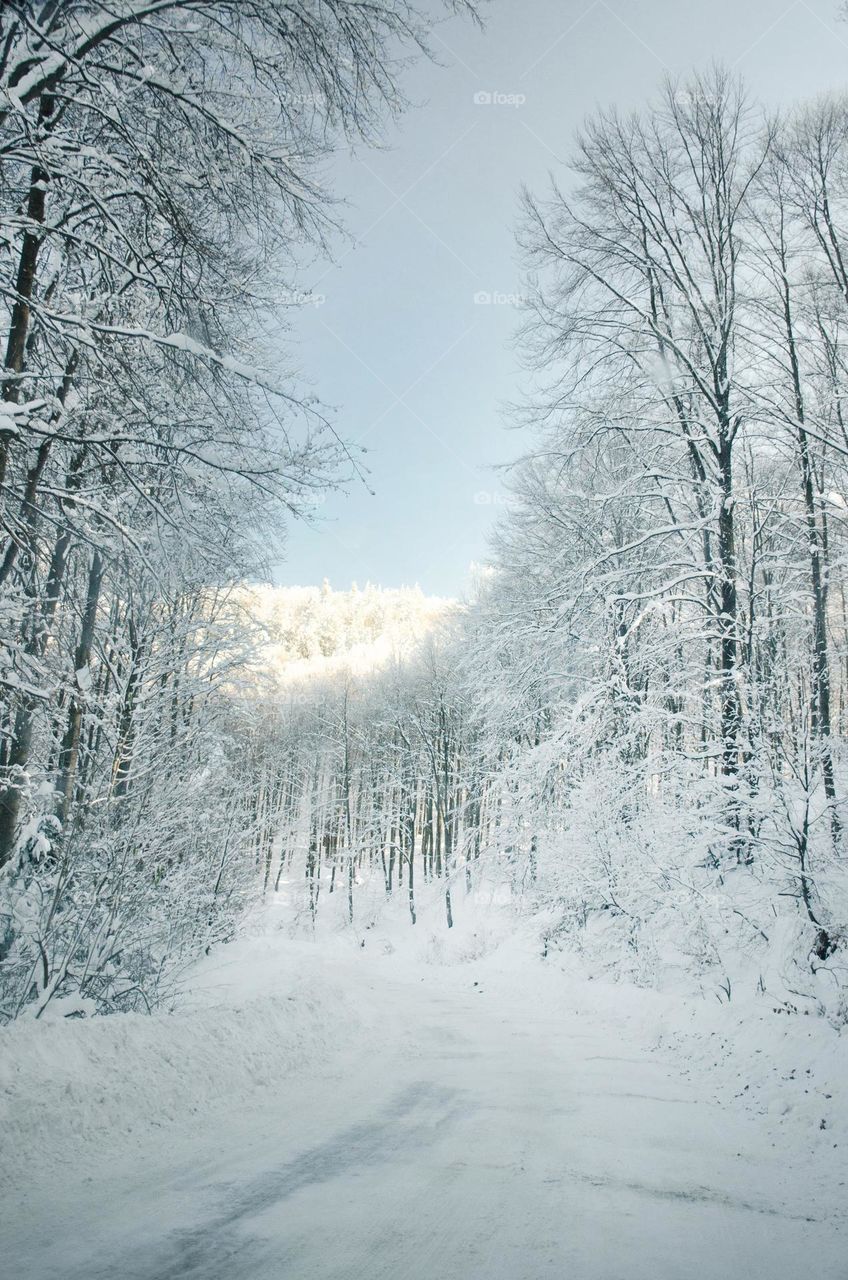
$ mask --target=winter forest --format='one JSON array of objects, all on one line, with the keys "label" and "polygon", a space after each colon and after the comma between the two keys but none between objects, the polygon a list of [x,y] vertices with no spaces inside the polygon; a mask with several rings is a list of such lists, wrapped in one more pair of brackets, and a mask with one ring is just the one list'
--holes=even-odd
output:
[{"label": "winter forest", "polygon": [[[387,121],[430,110],[406,90],[410,65],[428,64],[438,86],[447,30],[484,47],[500,10],[533,24],[516,1],[285,0],[7,0],[0,13],[0,1123],[9,1140],[12,1276],[263,1277],[510,1277],[798,1278],[812,1255],[824,1280],[847,1277],[844,1080],[848,1007],[848,48],[843,87],[763,102],[734,63],[690,53],[687,72],[661,73],[635,108],[590,100],[544,161],[548,177],[514,184],[510,233],[523,291],[510,323],[520,376],[493,432],[511,430],[501,507],[462,596],[367,580],[302,585],[286,548],[293,527],[320,524],[323,496],[370,485],[365,453],[296,350],[302,311],[349,213],[332,184],[334,157],[377,145]],[[144,1128],[152,1115],[203,1166],[219,1106],[254,1116],[253,1146],[283,1097],[292,1112],[273,1159],[250,1168],[223,1210],[195,1187],[132,1266],[119,1250],[164,1210],[130,1181],[132,1159],[161,1178],[161,1152]],[[71,1200],[46,1246],[30,1200],[55,1164],[60,1180],[111,1175],[117,1209]],[[384,1185],[416,1199],[441,1167],[452,1206],[396,1241],[371,1219]],[[568,1073],[598,1098],[561,1130],[583,1134],[582,1154],[538,1136],[520,1159],[526,1094],[558,1133],[554,1097]],[[620,1101],[685,1087],[696,1091],[681,1165],[679,1114]],[[434,1074],[449,1023],[490,1061]],[[504,1107],[482,1149],[463,1109],[464,1088]],[[409,1100],[380,1122],[367,1108],[420,1057]],[[322,1243],[316,1188],[344,1199],[336,1244]],[[444,1132],[454,1123],[485,1175],[457,1174]],[[696,1264],[679,1249],[719,1228],[726,1241]],[[487,997],[510,1030],[471,1030]],[[503,1224],[504,1205],[526,1195],[537,1218]],[[361,1206],[339,1178],[356,1165],[365,1181]],[[821,10],[844,46],[848,29],[835,1]],[[808,1181],[800,1194],[782,1181],[796,1161]],[[522,1052],[502,1047],[526,1017]]]}]

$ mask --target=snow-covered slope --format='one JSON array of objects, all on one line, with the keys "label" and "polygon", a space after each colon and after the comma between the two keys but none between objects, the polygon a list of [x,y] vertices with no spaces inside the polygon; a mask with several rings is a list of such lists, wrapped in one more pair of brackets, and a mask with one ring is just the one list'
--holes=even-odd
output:
[{"label": "snow-covered slope", "polygon": [[269,671],[286,683],[317,677],[325,677],[343,670],[362,676],[386,664],[391,658],[408,658],[425,635],[440,625],[457,606],[454,600],[425,595],[419,587],[384,588],[368,584],[361,590],[354,585],[350,590],[333,590],[326,580],[322,587],[290,587],[254,586],[241,592],[242,603],[261,626],[267,638],[262,657]]},{"label": "snow-covered slope", "polygon": [[542,959],[534,932],[491,908],[483,917],[470,912],[449,936],[429,921],[417,932],[385,919],[361,937],[349,933],[323,938],[319,948],[278,930],[223,948],[197,968],[192,993],[173,1014],[19,1024],[3,1036],[0,1072],[4,1147],[1,1248],[19,1280],[254,1277],[447,1276],[450,1280],[643,1277],[653,1280],[797,1280],[810,1256],[823,1278],[846,1275],[846,1101],[838,1085],[848,1069],[848,1040],[824,1020],[710,1003],[598,981],[556,952]]}]

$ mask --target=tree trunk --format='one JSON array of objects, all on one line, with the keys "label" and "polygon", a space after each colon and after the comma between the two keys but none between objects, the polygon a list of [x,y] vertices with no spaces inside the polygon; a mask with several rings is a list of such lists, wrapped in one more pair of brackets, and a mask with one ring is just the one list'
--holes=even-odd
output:
[{"label": "tree trunk", "polygon": [[74,676],[75,686],[72,694],[67,725],[59,757],[58,772],[58,816],[63,828],[67,823],[71,807],[78,762],[80,737],[84,707],[87,700],[85,687],[80,683],[83,671],[90,682],[89,666],[92,652],[97,613],[105,565],[100,552],[95,550],[89,570],[85,605],[80,636],[74,659]]}]

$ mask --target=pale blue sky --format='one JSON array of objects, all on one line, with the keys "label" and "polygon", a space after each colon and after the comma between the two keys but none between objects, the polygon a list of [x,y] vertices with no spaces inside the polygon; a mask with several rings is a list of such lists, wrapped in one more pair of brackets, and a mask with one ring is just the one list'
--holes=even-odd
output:
[{"label": "pale blue sky", "polygon": [[[772,106],[834,88],[848,88],[848,25],[837,22],[838,0],[493,0],[483,33],[459,19],[442,25],[434,42],[443,65],[419,64],[403,80],[414,107],[386,136],[390,149],[338,158],[330,173],[337,193],[349,202],[345,220],[357,247],[340,246],[336,264],[312,271],[309,283],[326,301],[297,315],[298,361],[324,402],[336,405],[339,434],[365,445],[372,497],[361,484],[326,500],[317,526],[294,525],[276,580],[286,584],[319,583],[326,575],[337,589],[369,580],[389,587],[418,583],[430,594],[461,594],[472,561],[485,560],[487,533],[503,502],[503,487],[494,467],[515,457],[525,445],[520,435],[506,428],[503,405],[519,395],[522,375],[512,340],[518,313],[504,298],[522,289],[514,238],[520,184],[542,189],[585,115],[601,104],[634,108],[655,93],[665,72],[682,73],[717,59],[743,72],[751,93]],[[522,104],[474,102],[480,93],[525,98]],[[500,296],[488,306],[474,303],[479,292]]]}]

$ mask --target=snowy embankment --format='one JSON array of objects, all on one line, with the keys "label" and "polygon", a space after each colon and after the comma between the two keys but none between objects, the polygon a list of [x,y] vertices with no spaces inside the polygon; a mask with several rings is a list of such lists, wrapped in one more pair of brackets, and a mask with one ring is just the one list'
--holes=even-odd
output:
[{"label": "snowy embankment", "polygon": [[746,1117],[757,1125],[765,1145],[789,1150],[800,1161],[813,1156],[820,1172],[837,1187],[848,1188],[848,1094],[844,1083],[848,1076],[848,1030],[835,1028],[823,1018],[792,1013],[764,998],[749,997],[729,1004],[606,982],[572,977],[567,980],[568,1000],[584,1017],[600,1019],[620,1031],[624,1028],[652,1053],[661,1054],[704,1100],[716,1102],[729,1116]]},{"label": "snowy embankment", "polygon": [[23,1019],[0,1031],[0,1126],[6,1158],[0,1168],[0,1196],[19,1192],[23,1168],[34,1180],[62,1178],[70,1171],[86,1176],[103,1167],[104,1155],[148,1159],[164,1134],[169,1144],[189,1141],[210,1131],[236,1105],[241,1113],[260,1112],[287,1079],[332,1053],[334,1046],[364,1035],[364,1016],[356,1011],[351,984],[343,985],[313,946],[272,937],[248,937],[219,950],[189,976],[190,987],[173,1013],[115,1015],[111,1017]]},{"label": "snowy embankment", "polygon": [[[766,996],[726,1003],[595,979],[562,953],[543,958],[536,931],[503,908],[476,906],[471,898],[449,934],[426,909],[419,928],[385,918],[363,933],[328,932],[316,943],[293,939],[280,927],[222,948],[197,967],[181,1005],[171,1014],[21,1023],[0,1033],[0,1098],[4,1153],[0,1252],[21,1258],[16,1274],[33,1280],[100,1275],[208,1277],[228,1274],[214,1252],[268,1249],[268,1267],[242,1273],[272,1276],[279,1256],[302,1257],[302,1276],[346,1276],[348,1261],[321,1228],[331,1202],[353,1244],[369,1260],[376,1231],[386,1255],[378,1276],[420,1275],[380,1218],[394,1221],[394,1196],[436,1212],[448,1184],[456,1254],[443,1273],[450,1276],[559,1277],[566,1262],[588,1277],[609,1276],[628,1258],[628,1275],[681,1280],[675,1247],[696,1233],[730,1233],[739,1267],[758,1241],[744,1275],[796,1280],[803,1250],[820,1249],[824,1277],[842,1277],[833,1260],[848,1256],[848,1108],[843,1082],[848,1072],[848,1037],[821,1018],[776,1012]],[[691,1276],[728,1276],[725,1239]],[[493,1256],[498,1231],[515,1250],[505,1272]],[[423,1220],[408,1229],[430,1241],[436,1226]],[[132,1247],[146,1261],[128,1269],[121,1251]],[[515,1206],[516,1177],[527,1183],[526,1205]],[[474,1224],[477,1254],[462,1254]]]}]

